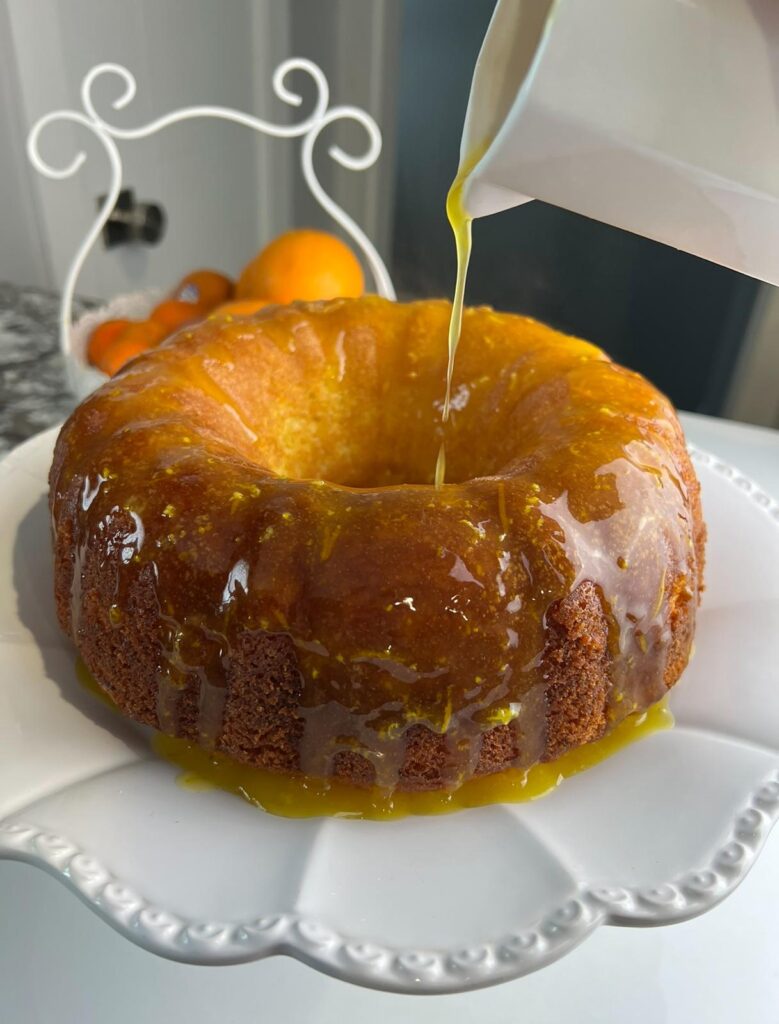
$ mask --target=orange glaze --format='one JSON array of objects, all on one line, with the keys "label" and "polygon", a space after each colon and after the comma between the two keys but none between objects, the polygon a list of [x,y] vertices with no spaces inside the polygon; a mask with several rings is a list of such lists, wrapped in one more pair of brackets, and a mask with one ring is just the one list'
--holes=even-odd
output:
[{"label": "orange glaze", "polygon": [[52,514],[73,523],[75,555],[70,627],[77,638],[82,614],[81,574],[100,536],[112,536],[104,555],[115,574],[111,623],[117,629],[133,614],[130,597],[140,573],[151,568],[159,611],[158,715],[161,728],[176,732],[176,694],[194,677],[200,685],[199,743],[219,747],[228,665],[241,630],[283,633],[295,643],[302,682],[300,767],[308,775],[325,776],[337,750],[358,751],[374,765],[380,789],[397,783],[404,730],[418,722],[445,736],[452,759],[448,786],[472,775],[481,736],[496,724],[514,723],[522,738],[518,769],[534,764],[543,749],[545,615],[584,579],[598,586],[610,624],[612,723],[662,697],[669,650],[670,575],[694,608],[698,582],[681,432],[669,403],[645,379],[612,363],[598,348],[525,318],[475,308],[464,311],[447,434],[447,484],[435,490],[432,471],[442,435],[441,411],[450,305],[442,301],[401,305],[370,297],[273,309],[238,323],[206,322],[139,360],[88,400],[62,431],[52,472]]},{"label": "orange glaze", "polygon": [[[472,218],[468,215],[463,202],[463,191],[469,175],[487,148],[487,143],[476,147],[463,163],[447,195],[446,212],[455,240],[457,268],[453,299],[448,332],[448,355],[445,396],[442,412],[442,421],[444,425],[448,422],[451,409],[452,385],[455,359],[461,331],[466,281],[472,245]],[[435,486],[439,488],[444,484],[446,468],[446,441],[442,439],[438,453],[435,471]]]}]

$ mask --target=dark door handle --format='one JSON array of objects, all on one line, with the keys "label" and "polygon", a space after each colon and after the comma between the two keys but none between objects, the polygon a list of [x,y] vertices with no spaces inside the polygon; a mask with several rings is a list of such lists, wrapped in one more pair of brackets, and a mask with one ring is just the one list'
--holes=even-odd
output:
[{"label": "dark door handle", "polygon": [[[102,230],[102,238],[106,248],[112,248],[122,245],[137,243],[148,244],[157,244],[163,237],[166,225],[166,218],[162,206],[153,202],[137,202],[133,189],[123,189],[120,193],[115,206]],[[98,198],[98,204],[102,205],[105,200],[105,196]]]}]

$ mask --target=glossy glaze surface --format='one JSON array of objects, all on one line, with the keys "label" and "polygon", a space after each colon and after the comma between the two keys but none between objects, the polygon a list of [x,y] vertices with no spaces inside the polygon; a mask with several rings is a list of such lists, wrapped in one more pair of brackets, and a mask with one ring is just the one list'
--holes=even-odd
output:
[{"label": "glossy glaze surface", "polygon": [[686,459],[680,429],[669,403],[642,378],[612,363],[599,349],[524,318],[471,308],[464,312],[447,434],[447,484],[436,490],[432,480],[441,427],[450,304],[441,301],[403,305],[367,298],[271,310],[248,321],[204,324],[136,362],[83,405],[62,432],[52,473],[54,521],[73,524],[72,631],[79,643],[82,568],[106,536],[101,562],[112,574],[111,624],[119,629],[132,615],[138,577],[152,574],[159,613],[158,716],[162,730],[177,732],[175,694],[194,679],[200,688],[199,743],[218,748],[229,668],[236,642],[243,632],[284,634],[295,644],[301,681],[299,765],[307,775],[326,775],[338,751],[358,752],[374,766],[376,785],[391,788],[398,778],[406,729],[419,723],[446,738],[446,788],[473,774],[482,734],[508,723],[518,739],[517,768],[535,763],[543,752],[546,723],[544,655],[547,611],[585,580],[596,584],[609,625],[611,723],[662,697],[671,638],[669,611],[672,598],[694,608],[698,583]]}]

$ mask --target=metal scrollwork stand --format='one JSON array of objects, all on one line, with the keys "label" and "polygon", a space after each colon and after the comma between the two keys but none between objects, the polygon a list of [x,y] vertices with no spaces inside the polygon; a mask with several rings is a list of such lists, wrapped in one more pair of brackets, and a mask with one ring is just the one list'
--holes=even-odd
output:
[{"label": "metal scrollwork stand", "polygon": [[41,156],[39,145],[41,135],[50,123],[67,122],[85,126],[102,144],[109,161],[111,175],[110,186],[95,220],[81,244],[70,266],[63,286],[60,313],[60,345],[66,359],[73,359],[72,332],[72,303],[76,284],[85,260],[115,207],[122,185],[122,160],[115,140],[133,140],[148,137],[177,122],[200,118],[216,118],[238,123],[266,135],[281,138],[301,138],[300,163],[304,179],[312,195],[333,220],[349,235],[361,252],[370,271],[378,294],[394,300],[395,294],[389,274],[375,247],[362,229],[324,190],[314,170],[313,155],[318,137],[324,128],[337,121],[352,119],[364,128],[369,143],[364,154],[353,156],[337,145],[331,145],[327,153],[339,166],[352,171],[364,171],[374,164],[381,152],[382,140],[380,130],[371,116],[359,108],[348,105],[330,106],[329,85],[321,69],[312,61],[302,58],[292,58],[282,62],[275,70],[272,80],[274,94],[293,108],[301,105],[302,97],[285,84],[291,72],[299,71],[308,74],[317,88],[313,112],[297,124],[279,125],[231,108],[210,105],[186,107],[169,113],[136,128],[122,128],[111,124],[97,112],[92,96],[93,85],[99,77],[108,76],[119,78],[124,89],[111,105],[116,111],[128,107],[136,93],[136,80],[128,69],[119,64],[103,63],[92,68],[81,83],[82,111],[62,109],[48,113],[34,124],[27,138],[28,156],[36,170],[50,179],[63,180],[75,175],[86,160],[86,154],[80,150],[66,166],[54,166]]}]

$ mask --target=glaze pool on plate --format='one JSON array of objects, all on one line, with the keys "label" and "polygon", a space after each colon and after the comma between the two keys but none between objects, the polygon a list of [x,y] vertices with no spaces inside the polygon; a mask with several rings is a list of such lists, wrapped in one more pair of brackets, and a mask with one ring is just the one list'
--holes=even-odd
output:
[{"label": "glaze pool on plate", "polygon": [[470,780],[453,790],[425,792],[387,792],[374,787],[363,789],[343,781],[302,776],[283,776],[241,764],[223,755],[212,753],[178,738],[157,734],[152,742],[155,752],[185,770],[179,781],[191,789],[202,789],[212,786],[228,791],[271,813],[292,817],[330,816],[381,820],[402,818],[411,815],[435,815],[497,803],[520,803],[546,796],[570,777],[594,766],[629,745],[655,732],[672,727],[673,717],[665,701],[643,713],[629,716],[606,737],[571,751],[552,762],[535,765],[525,770],[511,770]]},{"label": "glaze pool on plate", "polygon": [[[535,765],[525,770],[511,770],[467,781],[455,790],[426,792],[383,791],[375,787],[362,788],[340,780],[299,775],[282,775],[246,765],[218,752],[207,750],[188,741],[158,732],[151,739],[152,749],[163,758],[182,769],[177,782],[190,790],[203,791],[213,788],[224,790],[267,812],[293,818],[327,816],[379,820],[403,818],[407,816],[440,814],[497,803],[522,803],[548,795],[568,778],[592,767],[626,747],[654,733],[673,727],[673,716],[665,699],[646,711],[628,716],[607,736],[569,752],[554,761]],[[114,711],[119,711],[79,658],[74,669],[82,686]]]}]

